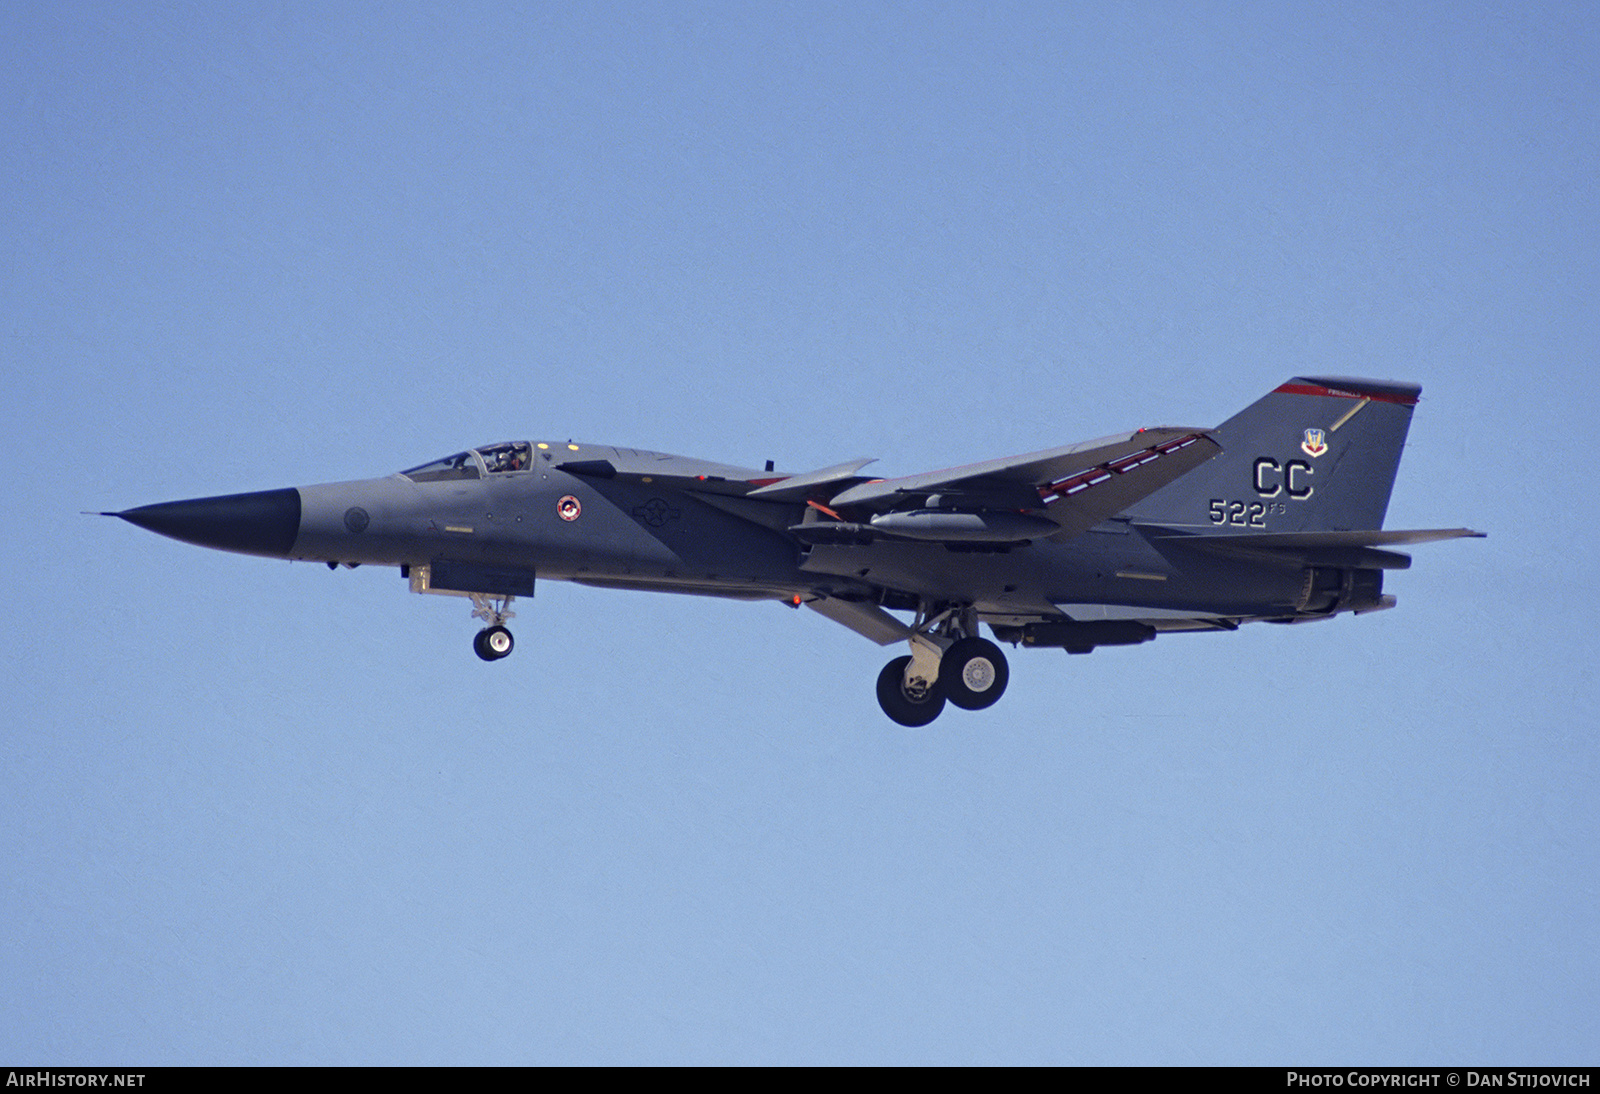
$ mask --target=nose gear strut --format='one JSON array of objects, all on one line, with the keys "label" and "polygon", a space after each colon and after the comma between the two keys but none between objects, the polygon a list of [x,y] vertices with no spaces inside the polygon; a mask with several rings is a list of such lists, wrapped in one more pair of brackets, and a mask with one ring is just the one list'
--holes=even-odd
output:
[{"label": "nose gear strut", "polygon": [[514,597],[510,595],[496,597],[480,593],[471,593],[470,597],[474,605],[473,618],[481,619],[489,624],[474,637],[473,644],[474,652],[485,661],[495,661],[508,656],[514,648],[514,639],[511,632],[504,624],[516,614],[509,609]]}]

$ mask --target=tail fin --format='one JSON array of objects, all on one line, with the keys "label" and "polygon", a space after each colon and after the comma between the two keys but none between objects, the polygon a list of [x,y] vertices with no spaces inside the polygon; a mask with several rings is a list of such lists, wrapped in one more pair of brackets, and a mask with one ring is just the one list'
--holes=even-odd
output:
[{"label": "tail fin", "polygon": [[1296,378],[1287,382],[1210,432],[1223,449],[1219,455],[1130,508],[1126,515],[1134,521],[1204,533],[1285,532],[1381,529],[1420,385],[1414,383],[1337,377]]}]

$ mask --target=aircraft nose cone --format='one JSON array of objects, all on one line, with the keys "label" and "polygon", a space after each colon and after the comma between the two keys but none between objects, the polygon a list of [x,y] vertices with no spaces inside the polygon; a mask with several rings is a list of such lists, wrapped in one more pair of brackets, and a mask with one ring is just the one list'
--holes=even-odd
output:
[{"label": "aircraft nose cone", "polygon": [[301,515],[301,496],[296,488],[281,489],[154,504],[105,515],[117,516],[140,527],[182,541],[211,548],[268,557],[287,557],[298,535]]}]

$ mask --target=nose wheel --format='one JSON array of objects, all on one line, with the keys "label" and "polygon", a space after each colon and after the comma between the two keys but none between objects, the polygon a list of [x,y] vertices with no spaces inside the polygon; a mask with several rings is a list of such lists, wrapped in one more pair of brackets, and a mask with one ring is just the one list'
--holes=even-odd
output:
[{"label": "nose wheel", "polygon": [[473,640],[474,650],[483,661],[496,661],[509,655],[514,647],[514,639],[510,631],[504,626],[496,625],[480,630]]},{"label": "nose wheel", "polygon": [[471,596],[474,606],[473,617],[484,620],[488,625],[474,637],[473,646],[475,652],[483,661],[497,661],[509,655],[514,647],[514,637],[504,624],[516,614],[509,609],[514,598],[509,595],[494,597],[474,592]]}]

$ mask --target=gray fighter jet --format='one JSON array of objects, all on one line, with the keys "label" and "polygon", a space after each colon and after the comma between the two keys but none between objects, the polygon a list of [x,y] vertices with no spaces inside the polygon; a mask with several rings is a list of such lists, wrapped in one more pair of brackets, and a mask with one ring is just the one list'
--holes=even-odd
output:
[{"label": "gray fighter jet", "polygon": [[1217,428],[1152,428],[1044,451],[894,479],[864,476],[865,458],[801,474],[757,470],[611,445],[519,440],[471,449],[382,478],[162,503],[108,514],[188,543],[277,559],[397,566],[413,592],[466,596],[485,625],[473,642],[479,658],[493,662],[512,652],[512,600],[533,595],[536,577],[615,587],[802,604],[880,644],[910,647],[881,671],[876,694],[887,716],[906,727],[929,724],[948,702],[969,710],[990,707],[1006,690],[1010,669],[999,646],[979,634],[983,623],[1000,642],[1086,653],[1098,646],[1138,644],[1170,631],[1232,631],[1246,621],[1297,623],[1393,607],[1383,587],[1384,570],[1408,568],[1411,558],[1390,548],[1481,533],[1463,528],[1385,532],[1382,525],[1419,385],[1347,378],[1293,378]]}]

